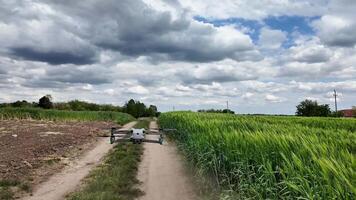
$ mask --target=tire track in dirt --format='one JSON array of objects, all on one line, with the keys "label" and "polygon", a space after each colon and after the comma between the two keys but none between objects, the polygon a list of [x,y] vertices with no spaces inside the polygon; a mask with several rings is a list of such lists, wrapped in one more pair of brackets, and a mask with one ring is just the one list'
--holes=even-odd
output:
[{"label": "tire track in dirt", "polygon": [[[195,193],[195,189],[185,171],[181,157],[178,153],[176,147],[172,144],[165,141],[163,145],[144,143],[144,152],[142,161],[140,164],[138,174],[138,178],[142,183],[140,188],[145,194],[138,200],[194,200],[199,198]],[[158,126],[155,120],[150,123],[150,128],[157,128]],[[146,137],[150,137],[148,134]]]},{"label": "tire track in dirt", "polygon": [[[32,196],[27,196],[22,198],[22,200],[60,200],[65,199],[65,195],[75,190],[80,184],[82,179],[89,174],[90,170],[97,166],[101,162],[103,157],[108,153],[108,151],[114,147],[114,145],[110,144],[108,138],[101,138],[93,149],[87,152],[78,160],[74,162],[69,164],[63,171],[54,175],[47,180],[36,187],[35,188]],[[121,127],[124,129],[132,128],[137,122],[131,122]]]}]

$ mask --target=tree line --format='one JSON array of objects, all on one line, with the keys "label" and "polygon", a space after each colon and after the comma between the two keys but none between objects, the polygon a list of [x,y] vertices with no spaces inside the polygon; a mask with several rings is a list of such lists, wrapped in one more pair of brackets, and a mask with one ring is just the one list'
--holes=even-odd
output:
[{"label": "tree line", "polygon": [[322,117],[341,117],[344,115],[340,112],[332,112],[329,105],[327,104],[320,104],[316,101],[306,99],[298,104],[296,107],[297,109],[295,114],[298,116],[302,116],[311,117],[315,116]]},{"label": "tree line", "polygon": [[38,100],[38,102],[29,102],[25,100],[12,102],[13,103],[0,103],[0,107],[30,107],[48,109],[66,110],[75,111],[107,111],[122,112],[130,114],[136,118],[141,117],[157,117],[160,113],[155,105],[151,105],[147,106],[142,102],[131,99],[122,106],[117,106],[109,104],[100,104],[85,102],[87,101],[74,100],[66,102],[53,102],[52,95],[45,95]]},{"label": "tree line", "polygon": [[203,110],[205,109],[201,109],[197,111],[199,112],[214,113],[224,113],[235,114],[235,112],[229,109],[211,109]]}]

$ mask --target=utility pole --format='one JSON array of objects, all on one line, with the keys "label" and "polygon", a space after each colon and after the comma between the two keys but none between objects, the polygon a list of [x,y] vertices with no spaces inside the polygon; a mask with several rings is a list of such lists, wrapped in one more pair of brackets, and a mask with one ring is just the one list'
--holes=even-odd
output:
[{"label": "utility pole", "polygon": [[173,111],[175,111],[175,106],[173,106]]},{"label": "utility pole", "polygon": [[337,114],[337,96],[338,96],[336,91],[334,88],[334,94],[333,94],[335,102],[335,111]]},{"label": "utility pole", "polygon": [[226,101],[226,107],[228,111],[229,109],[229,103],[230,102]]}]

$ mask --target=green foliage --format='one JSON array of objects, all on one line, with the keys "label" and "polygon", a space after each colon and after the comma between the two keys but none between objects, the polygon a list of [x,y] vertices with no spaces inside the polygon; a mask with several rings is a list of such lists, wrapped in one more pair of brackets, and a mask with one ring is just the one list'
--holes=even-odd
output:
[{"label": "green foliage", "polygon": [[41,98],[39,100],[38,106],[45,109],[49,109],[53,108],[52,97],[49,95],[45,95],[47,96],[44,96]]},{"label": "green foliage", "polygon": [[28,118],[42,120],[67,120],[90,121],[113,121],[122,124],[135,120],[131,115],[125,113],[106,111],[70,111],[52,110],[48,110],[37,108],[0,108],[0,118],[5,119],[15,119],[13,118],[22,119],[26,119]]},{"label": "green foliage", "polygon": [[137,118],[142,117],[153,117],[157,116],[157,107],[153,105],[150,105],[148,109],[145,105],[146,104],[139,102],[141,101],[136,101],[132,99],[130,99],[125,105],[123,109],[124,112],[128,113]]},{"label": "green foliage", "polygon": [[356,192],[356,120],[335,118],[262,116],[244,116],[220,114],[184,112],[171,112],[162,114],[159,119],[161,128],[176,128],[177,132],[172,135],[189,160],[201,171],[209,176],[212,176],[223,192],[231,191],[231,199],[354,199]]},{"label": "green foliage", "polygon": [[313,116],[320,116],[327,117],[331,115],[331,111],[329,105],[327,104],[320,105],[316,102],[318,101],[307,100],[307,99],[303,101],[297,106],[296,116],[309,116],[307,117]]},{"label": "green foliage", "polygon": [[69,200],[131,200],[135,199],[143,193],[137,188],[139,182],[136,176],[141,155],[143,150],[142,145],[135,145],[131,143],[123,143],[114,147],[114,151],[109,154],[104,164],[100,166],[90,173],[86,186],[81,190],[70,195]]},{"label": "green foliage", "polygon": [[103,111],[124,112],[129,113],[137,118],[140,117],[158,117],[159,113],[156,106],[150,105],[147,109],[146,105],[138,101],[131,100],[126,103],[124,107],[116,106],[108,104],[98,104],[77,100],[73,100],[68,102],[64,102],[52,103],[52,98],[50,95],[46,95],[39,100],[39,103],[30,103],[24,100],[22,101],[18,101],[11,103],[1,103],[0,108],[5,107],[10,107],[33,108],[39,107],[47,109],[52,108],[58,110],[82,111]]},{"label": "green foliage", "polygon": [[149,118],[141,118],[143,119],[139,119],[135,125],[134,128],[141,128],[148,129],[149,127],[149,126],[151,119]]},{"label": "green foliage", "polygon": [[224,113],[235,114],[235,112],[229,109],[225,109],[221,110],[217,109],[211,109],[205,110],[201,109],[203,110],[198,110],[198,112],[214,113]]},{"label": "green foliage", "polygon": [[12,200],[14,198],[14,194],[11,189],[11,187],[14,187],[20,184],[21,183],[17,180],[13,180],[7,179],[9,180],[0,180],[0,200]]},{"label": "green foliage", "polygon": [[154,105],[150,105],[147,110],[146,112],[146,116],[153,117],[157,116],[158,110],[156,106]]},{"label": "green foliage", "polygon": [[103,105],[76,100],[73,100],[66,103],[57,103],[55,104],[55,108],[60,110],[64,110],[83,111],[114,111],[121,112],[123,111],[121,107],[117,106],[109,105],[105,104]]}]

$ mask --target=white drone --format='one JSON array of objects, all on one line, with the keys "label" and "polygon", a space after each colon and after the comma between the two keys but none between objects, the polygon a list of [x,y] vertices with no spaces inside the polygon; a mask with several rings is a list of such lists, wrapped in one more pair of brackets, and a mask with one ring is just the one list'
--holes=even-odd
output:
[{"label": "white drone", "polygon": [[[134,143],[135,144],[140,144],[143,142],[154,143],[158,143],[162,145],[163,143],[164,138],[163,137],[163,133],[170,131],[175,131],[175,129],[151,129],[147,130],[142,128],[140,129],[133,128],[131,129],[117,129],[116,127],[112,127],[111,130],[110,143],[112,144],[116,142],[121,142],[130,141]],[[158,139],[150,139],[146,138],[146,135],[155,135],[159,136]]]}]

